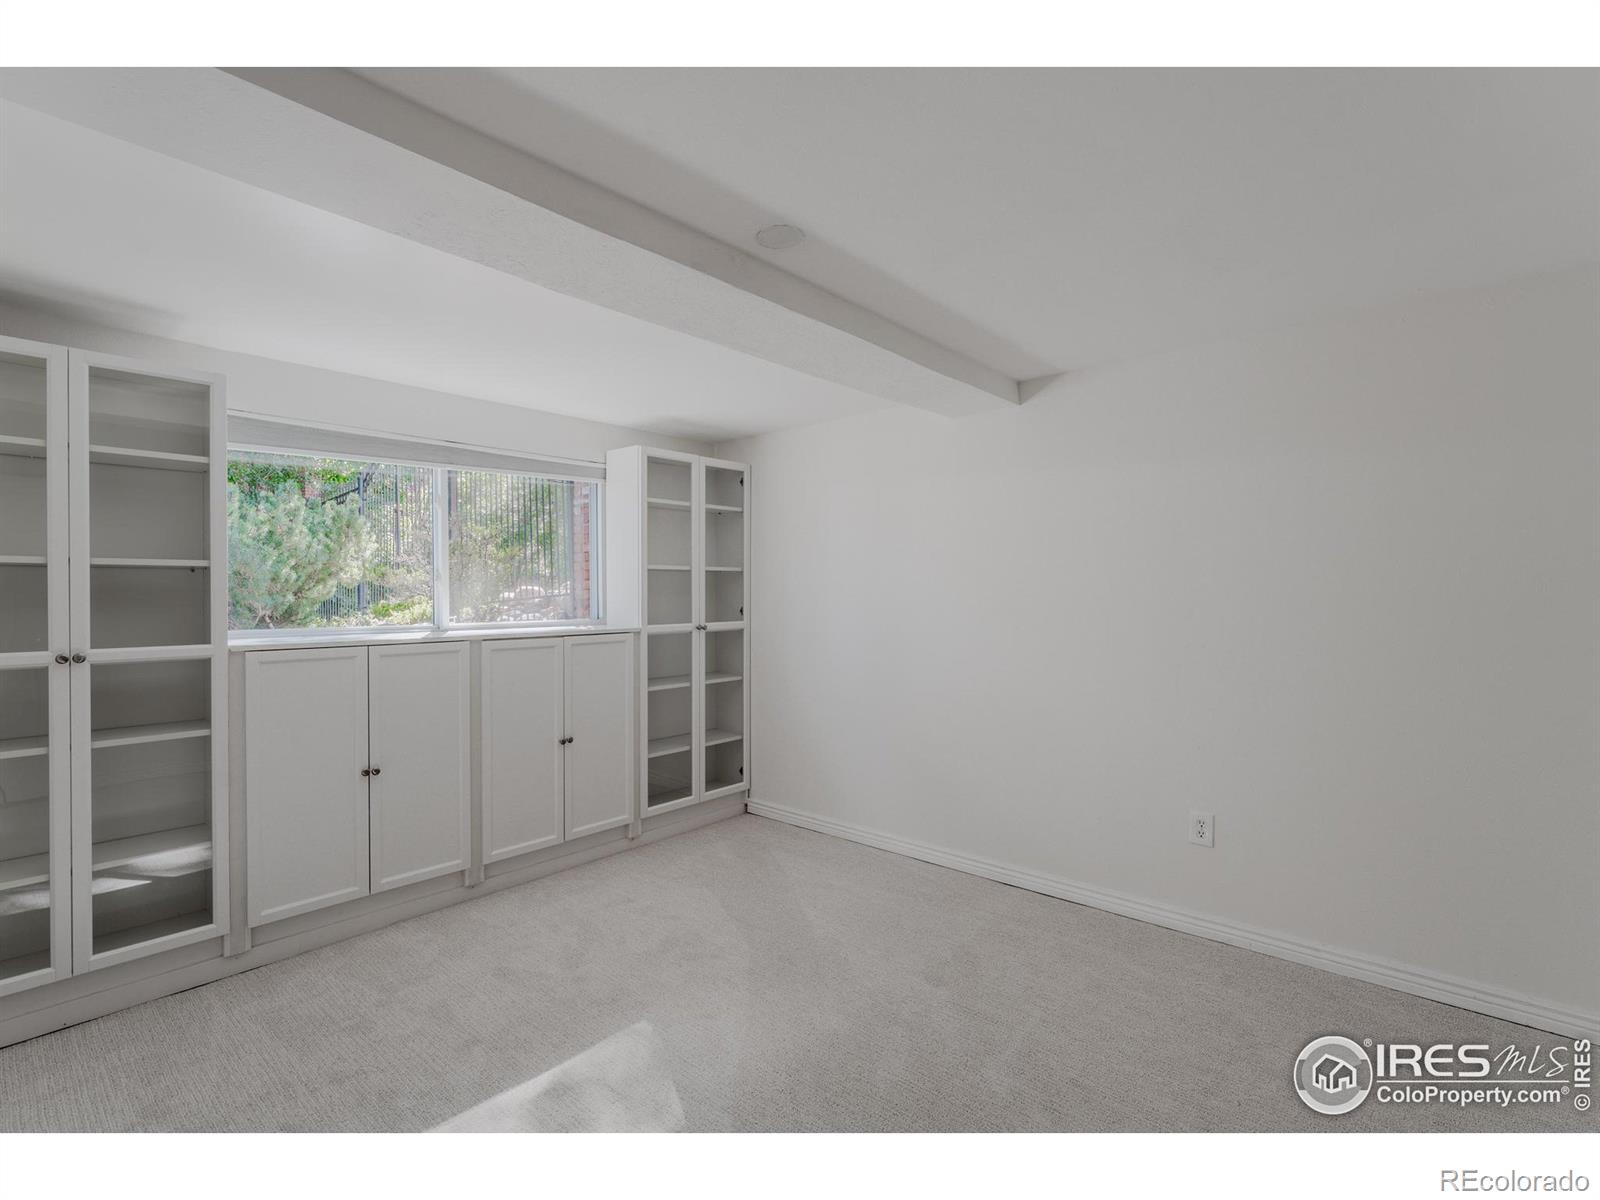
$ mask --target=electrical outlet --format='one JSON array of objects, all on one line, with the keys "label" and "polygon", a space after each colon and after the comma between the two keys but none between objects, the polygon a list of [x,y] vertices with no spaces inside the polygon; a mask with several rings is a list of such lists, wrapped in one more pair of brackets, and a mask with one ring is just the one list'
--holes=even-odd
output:
[{"label": "electrical outlet", "polygon": [[1214,814],[1199,812],[1191,812],[1190,819],[1189,841],[1194,844],[1206,847],[1214,847]]}]

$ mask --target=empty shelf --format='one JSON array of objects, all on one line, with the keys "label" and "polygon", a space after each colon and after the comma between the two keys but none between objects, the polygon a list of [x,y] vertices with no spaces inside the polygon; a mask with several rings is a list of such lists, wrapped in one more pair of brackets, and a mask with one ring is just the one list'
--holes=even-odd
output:
[{"label": "empty shelf", "polygon": [[0,892],[13,891],[47,884],[49,879],[48,853],[4,860],[0,860]]},{"label": "empty shelf", "polygon": [[38,756],[48,753],[48,738],[44,736],[32,736],[4,739],[0,739],[0,760],[24,758]]},{"label": "empty shelf", "polygon": [[684,786],[663,789],[649,794],[647,798],[647,809],[675,803],[688,799],[693,795],[692,787]]},{"label": "empty shelf", "polygon": [[[692,677],[688,675],[673,675],[653,678],[648,681],[648,690],[653,692],[688,687],[692,682]],[[738,681],[742,679],[742,674],[721,672],[708,672],[705,681],[707,686]]]},{"label": "empty shelf", "polygon": [[666,564],[650,564],[647,570],[656,571],[683,571],[687,572],[691,569],[688,565]]},{"label": "empty shelf", "polygon": [[0,980],[10,980],[38,971],[47,970],[51,966],[50,951],[46,949],[14,957],[0,959]]},{"label": "empty shelf", "polygon": [[92,444],[88,448],[90,461],[97,464],[146,467],[162,469],[197,472],[210,470],[210,459],[205,456],[163,451],[147,450]]},{"label": "empty shelf", "polygon": [[703,506],[707,512],[718,513],[743,513],[743,506],[707,503]]},{"label": "empty shelf", "polygon": [[0,435],[0,453],[20,457],[41,458],[46,457],[47,449],[45,440],[41,438],[26,437],[11,435]]},{"label": "empty shelf", "polygon": [[705,746],[709,747],[720,744],[742,740],[742,733],[738,731],[711,729],[706,732]]},{"label": "empty shelf", "polygon": [[0,566],[19,566],[46,565],[46,557],[42,555],[0,555]]},{"label": "empty shelf", "polygon": [[210,563],[208,559],[129,558],[90,558],[91,566],[98,567],[167,568],[209,568]]},{"label": "empty shelf", "polygon": [[688,751],[692,746],[691,734],[682,734],[653,739],[648,742],[648,751],[647,756],[652,758],[660,756]]},{"label": "empty shelf", "polygon": [[91,742],[95,749],[155,742],[170,741],[209,736],[211,731],[208,721],[189,721],[108,728],[92,731]]},{"label": "empty shelf", "polygon": [[706,786],[706,799],[715,799],[744,789],[746,785],[743,779],[732,779],[730,780],[708,780]]},{"label": "empty shelf", "polygon": [[647,499],[646,504],[652,507],[688,510],[691,506],[691,502],[687,501],[652,497]]},{"label": "empty shelf", "polygon": [[94,870],[120,869],[129,872],[157,871],[163,874],[186,874],[211,869],[211,841],[209,825],[198,825],[98,843],[91,850]]},{"label": "empty shelf", "polygon": [[712,572],[743,572],[743,566],[725,566],[707,565],[705,569]]}]

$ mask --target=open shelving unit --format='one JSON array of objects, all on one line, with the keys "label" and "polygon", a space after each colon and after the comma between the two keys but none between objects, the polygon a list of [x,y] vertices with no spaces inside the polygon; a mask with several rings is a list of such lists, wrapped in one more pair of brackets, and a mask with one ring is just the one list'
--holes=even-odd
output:
[{"label": "open shelving unit", "polygon": [[671,451],[632,447],[608,454],[607,610],[611,620],[642,624],[640,722],[642,743],[641,817],[748,790],[746,732],[748,726],[746,576],[748,550],[746,465]]}]

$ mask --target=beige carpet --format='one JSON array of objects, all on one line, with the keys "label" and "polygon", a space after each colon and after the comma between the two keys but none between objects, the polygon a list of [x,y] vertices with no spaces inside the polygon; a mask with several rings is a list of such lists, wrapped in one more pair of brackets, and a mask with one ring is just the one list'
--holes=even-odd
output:
[{"label": "beige carpet", "polygon": [[1550,1044],[1549,1035],[761,819],[745,816],[0,1051],[0,1128],[14,1130],[424,1130],[569,1061],[640,1020],[652,1025],[690,1130],[1440,1130],[1596,1128],[1569,1108],[1506,1110],[1365,1106],[1345,1118],[1317,1117],[1290,1090],[1294,1056],[1312,1036],[1335,1031],[1382,1038]]}]

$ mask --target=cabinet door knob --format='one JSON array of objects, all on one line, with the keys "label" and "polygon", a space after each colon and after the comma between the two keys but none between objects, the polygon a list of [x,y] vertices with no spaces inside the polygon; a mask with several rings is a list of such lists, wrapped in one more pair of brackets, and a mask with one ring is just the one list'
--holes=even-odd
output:
[{"label": "cabinet door knob", "polygon": [[87,661],[86,655],[80,652],[78,653],[74,653],[71,657],[71,662],[77,664],[81,664]]},{"label": "cabinet door knob", "polygon": [[373,767],[371,770],[371,776],[377,776],[381,775],[381,768],[377,767]]},{"label": "cabinet door knob", "polygon": [[64,665],[68,664],[71,660],[67,654],[63,653],[59,653],[54,656],[54,661],[58,664]]},{"label": "cabinet door knob", "polygon": [[362,777],[368,777],[374,772],[369,768],[363,768],[360,773]]}]

